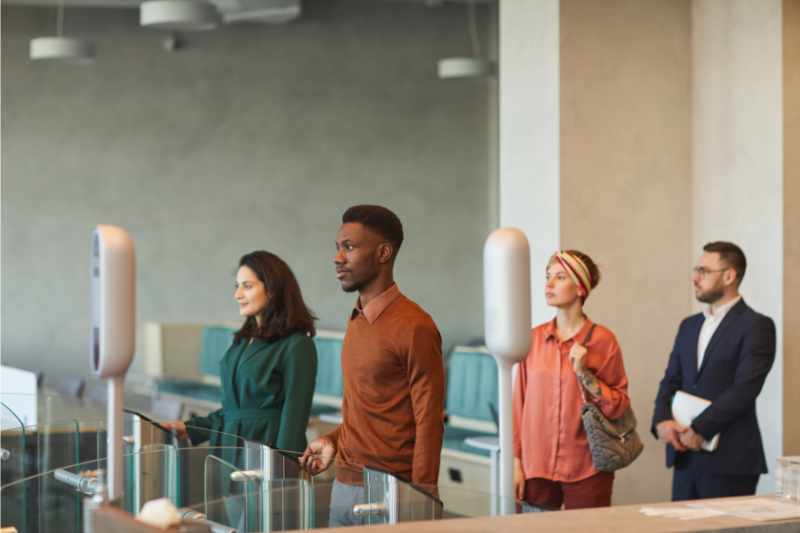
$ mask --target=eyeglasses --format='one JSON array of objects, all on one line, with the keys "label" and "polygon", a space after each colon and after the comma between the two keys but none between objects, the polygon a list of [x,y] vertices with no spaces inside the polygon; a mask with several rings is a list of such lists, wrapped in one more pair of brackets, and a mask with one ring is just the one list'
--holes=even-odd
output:
[{"label": "eyeglasses", "polygon": [[727,267],[720,269],[715,270],[713,269],[707,269],[704,267],[694,267],[692,270],[694,274],[698,275],[703,280],[708,274],[713,273],[717,273],[722,272],[731,268],[732,267]]}]

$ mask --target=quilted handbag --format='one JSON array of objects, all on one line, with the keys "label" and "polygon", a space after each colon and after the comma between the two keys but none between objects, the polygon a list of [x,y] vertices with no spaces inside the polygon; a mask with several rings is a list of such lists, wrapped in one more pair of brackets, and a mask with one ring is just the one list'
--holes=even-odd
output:
[{"label": "quilted handbag", "polygon": [[[636,430],[636,419],[631,406],[628,407],[620,418],[611,420],[604,416],[600,409],[594,404],[586,400],[586,394],[579,379],[578,383],[583,402],[581,409],[581,418],[587,437],[594,465],[599,471],[612,472],[630,465],[641,453],[644,446]],[[587,346],[594,329],[593,324],[582,345]]]}]

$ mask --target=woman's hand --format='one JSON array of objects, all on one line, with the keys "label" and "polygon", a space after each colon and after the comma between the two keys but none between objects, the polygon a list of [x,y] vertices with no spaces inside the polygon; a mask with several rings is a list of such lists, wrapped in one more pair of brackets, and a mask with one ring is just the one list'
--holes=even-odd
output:
[{"label": "woman's hand", "polygon": [[514,471],[513,478],[515,490],[515,495],[517,500],[520,501],[524,499],[525,485],[525,478],[520,459],[515,457],[514,460]]},{"label": "woman's hand", "polygon": [[601,397],[602,391],[597,379],[593,372],[586,367],[585,362],[585,357],[587,353],[586,347],[576,342],[575,342],[570,350],[569,355],[572,367],[582,386],[592,397],[597,398]]},{"label": "woman's hand", "polygon": [[584,360],[587,350],[584,346],[576,342],[574,342],[570,350],[569,355],[573,370],[577,374],[581,374],[585,368],[585,364]]},{"label": "woman's hand", "polygon": [[166,429],[175,432],[177,436],[180,440],[188,440],[188,433],[186,425],[183,421],[169,421],[167,422],[161,422],[160,425]]},{"label": "woman's hand", "polygon": [[329,439],[324,437],[320,437],[309,443],[299,460],[300,465],[313,476],[326,470],[331,464],[336,454],[336,445]]}]

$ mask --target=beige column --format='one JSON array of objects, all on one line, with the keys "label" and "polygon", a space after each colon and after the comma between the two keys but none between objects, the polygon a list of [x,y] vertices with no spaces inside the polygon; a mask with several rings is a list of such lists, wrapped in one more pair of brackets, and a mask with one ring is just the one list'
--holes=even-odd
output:
[{"label": "beige column", "polygon": [[692,210],[690,160],[691,154],[691,52],[690,47],[691,7],[689,1],[593,0],[561,0],[560,158],[561,162],[561,242],[564,247],[585,251],[598,262],[603,278],[596,292],[587,300],[587,315],[614,330],[622,347],[634,407],[646,445],[643,455],[633,466],[618,473],[614,497],[614,504],[669,500],[670,475],[664,464],[664,447],[648,434],[653,402],[680,320],[691,311],[690,275]]},{"label": "beige column", "polygon": [[783,421],[784,427],[783,440],[784,454],[800,455],[800,356],[800,0],[783,0],[783,123],[784,245],[784,316]]}]

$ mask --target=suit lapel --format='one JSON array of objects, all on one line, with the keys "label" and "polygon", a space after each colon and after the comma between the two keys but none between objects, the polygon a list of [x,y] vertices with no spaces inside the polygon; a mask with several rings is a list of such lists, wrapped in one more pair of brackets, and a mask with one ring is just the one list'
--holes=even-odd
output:
[{"label": "suit lapel", "polygon": [[691,354],[690,358],[688,371],[690,383],[695,383],[697,379],[698,369],[698,342],[699,336],[704,319],[703,315],[701,313],[696,321],[692,324],[689,337],[690,341],[689,353]]},{"label": "suit lapel", "polygon": [[721,340],[733,324],[737,322],[741,313],[745,310],[746,306],[742,298],[725,316],[720,324],[712,336],[707,347],[704,355],[702,364],[698,372],[698,378],[702,374],[703,370],[707,367],[709,359],[713,357],[715,350]]},{"label": "suit lapel", "polygon": [[265,350],[270,346],[271,342],[259,339],[255,339],[245,350],[238,364],[240,366],[253,357]]},{"label": "suit lapel", "polygon": [[250,344],[247,339],[242,339],[243,346],[233,345],[228,351],[221,361],[221,373],[220,375],[223,389],[223,393],[236,407],[240,406],[239,390],[241,377],[237,373],[238,368],[248,360],[268,347],[269,344],[257,338]]}]

